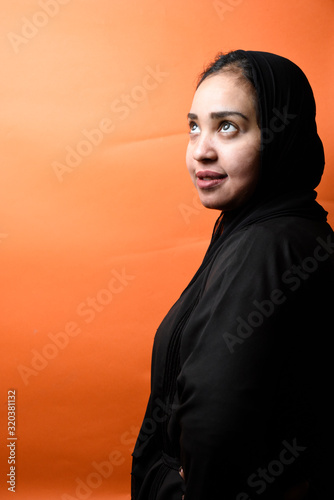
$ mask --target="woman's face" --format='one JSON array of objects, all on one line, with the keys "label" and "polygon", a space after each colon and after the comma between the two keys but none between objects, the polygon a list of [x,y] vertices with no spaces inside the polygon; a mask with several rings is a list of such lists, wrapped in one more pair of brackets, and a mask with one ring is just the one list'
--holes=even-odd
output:
[{"label": "woman's face", "polygon": [[249,83],[234,72],[225,71],[206,78],[200,85],[195,93],[190,112],[188,116],[189,124],[189,141],[186,157],[186,164],[192,180],[198,191],[201,202],[205,207],[217,209],[225,211],[237,208],[246,202],[254,192],[259,176],[259,166],[261,134],[257,121],[254,97]]}]

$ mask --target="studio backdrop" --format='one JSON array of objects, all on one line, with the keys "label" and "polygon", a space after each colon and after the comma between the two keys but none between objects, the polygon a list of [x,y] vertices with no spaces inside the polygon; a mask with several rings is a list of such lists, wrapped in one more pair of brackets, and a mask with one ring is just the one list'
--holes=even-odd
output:
[{"label": "studio backdrop", "polygon": [[[217,52],[241,48],[274,52],[293,60],[306,72],[316,97],[318,130],[325,147],[326,167],[317,198],[328,212],[329,222],[334,225],[333,65],[333,0],[207,0],[17,0],[13,2],[1,0],[0,39],[0,118],[0,213],[1,310],[0,327],[1,385],[0,396],[0,499],[33,500],[130,499],[131,454],[150,390],[150,363],[153,338],[159,323],[197,269],[207,247],[218,212],[202,208],[185,168],[185,153],[188,137],[186,116],[189,111],[198,74]],[[147,423],[147,434],[153,431]]]}]

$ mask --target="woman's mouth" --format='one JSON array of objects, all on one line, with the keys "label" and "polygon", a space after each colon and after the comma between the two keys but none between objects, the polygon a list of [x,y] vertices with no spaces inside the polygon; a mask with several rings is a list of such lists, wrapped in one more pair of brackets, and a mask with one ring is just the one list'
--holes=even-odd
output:
[{"label": "woman's mouth", "polygon": [[217,172],[209,171],[200,171],[196,173],[196,178],[197,186],[201,189],[210,189],[215,187],[220,184],[227,178],[227,174],[221,174]]}]

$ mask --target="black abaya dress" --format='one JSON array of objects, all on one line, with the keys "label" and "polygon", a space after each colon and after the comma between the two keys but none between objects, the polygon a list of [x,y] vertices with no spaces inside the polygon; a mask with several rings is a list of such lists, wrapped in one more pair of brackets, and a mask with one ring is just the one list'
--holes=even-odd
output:
[{"label": "black abaya dress", "polygon": [[[293,179],[298,177],[296,172],[291,172],[289,190],[272,188],[275,170],[264,176],[263,184],[271,196],[259,194],[244,207],[220,217],[207,253],[197,273],[162,322],[155,336],[152,359],[151,392],[146,412],[133,454],[132,500],[182,500],[207,500],[294,499],[325,500],[331,490],[330,480],[333,461],[331,457],[333,412],[330,402],[330,392],[333,375],[330,356],[334,279],[334,233],[326,221],[326,212],[316,203],[313,189],[320,179],[323,166],[318,137],[314,137],[307,154],[318,170],[297,186]],[[246,53],[260,64],[262,57],[267,65],[271,55],[260,53]],[[286,497],[285,493],[299,487],[309,495]],[[262,154],[263,169],[267,167],[273,143]],[[180,465],[184,471],[185,481],[179,476]],[[257,92],[263,96],[263,86]],[[290,145],[289,159],[293,153]]]}]

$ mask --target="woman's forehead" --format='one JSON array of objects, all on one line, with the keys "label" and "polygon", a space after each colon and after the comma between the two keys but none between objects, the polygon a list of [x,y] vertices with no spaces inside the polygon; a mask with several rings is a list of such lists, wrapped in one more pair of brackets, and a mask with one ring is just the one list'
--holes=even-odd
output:
[{"label": "woman's forehead", "polygon": [[203,81],[195,92],[190,112],[194,114],[211,114],[215,112],[230,110],[242,112],[243,111],[248,113],[255,112],[254,105],[254,92],[251,86],[245,78],[239,73],[229,71],[225,71],[211,75]]}]

